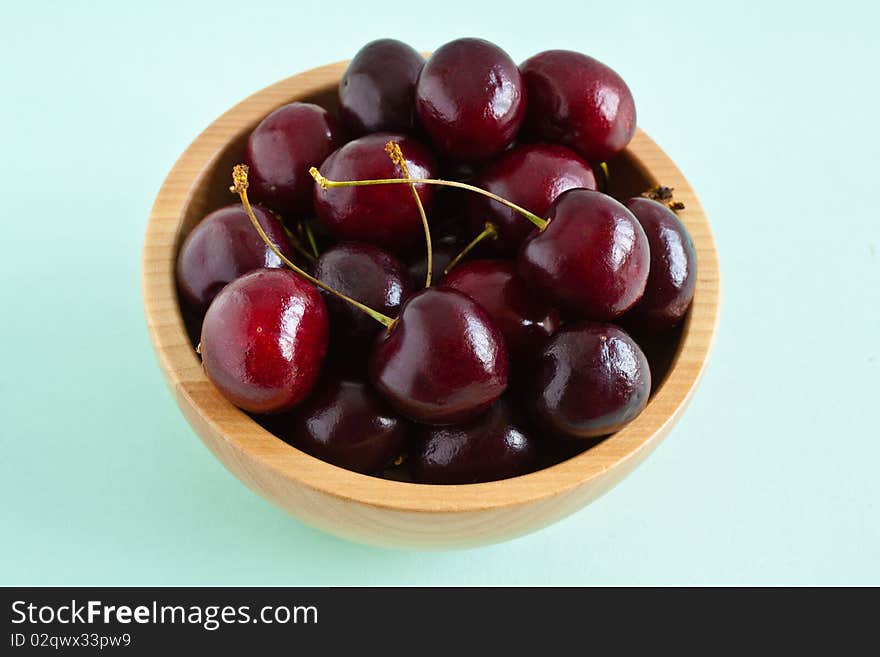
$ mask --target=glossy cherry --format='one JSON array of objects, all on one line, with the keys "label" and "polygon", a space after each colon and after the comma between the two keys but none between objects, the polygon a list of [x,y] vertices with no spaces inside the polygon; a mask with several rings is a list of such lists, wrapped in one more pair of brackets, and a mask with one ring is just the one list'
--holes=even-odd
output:
[{"label": "glossy cherry", "polygon": [[551,338],[543,352],[535,372],[533,393],[535,418],[547,429],[558,435],[576,438],[592,438],[615,432],[636,417],[646,406],[651,388],[651,376],[646,356],[629,335],[614,325],[602,323],[583,322],[565,326]]},{"label": "glossy cherry", "polygon": [[476,260],[459,265],[447,274],[443,281],[443,285],[460,291],[475,300],[490,316],[503,334],[508,351],[511,367],[519,367],[531,362],[537,357],[547,340],[560,326],[559,312],[550,305],[544,297],[533,294],[516,273],[514,263],[500,260]]},{"label": "glossy cherry", "polygon": [[310,167],[320,165],[342,142],[341,132],[334,117],[320,106],[308,103],[294,102],[278,108],[261,121],[248,138],[245,148],[244,159],[250,170],[251,197],[255,201],[266,205],[286,215],[301,216],[310,214],[312,210],[312,192],[313,182],[308,172]]},{"label": "glossy cherry", "polygon": [[572,189],[560,195],[552,205],[547,215],[549,222],[543,231],[534,231],[524,244],[517,258],[518,273],[536,294],[546,294],[560,309],[577,318],[606,321],[619,316],[633,306],[642,296],[647,280],[650,261],[649,245],[643,229],[631,212],[619,202],[600,192],[581,189]]},{"label": "glossy cherry", "polygon": [[[573,188],[596,189],[596,180],[591,166],[575,152],[563,146],[551,144],[529,144],[515,147],[501,156],[478,175],[473,184],[508,200],[544,218],[553,201],[563,192]],[[497,231],[497,239],[487,241],[487,245],[498,253],[513,255],[533,229],[534,225],[518,213],[486,197],[468,193],[465,207],[470,231],[475,235],[483,230],[485,222],[491,222]]]},{"label": "glossy cherry", "polygon": [[322,376],[320,381],[306,401],[289,413],[271,419],[266,425],[280,438],[311,455],[338,466],[366,474],[378,473],[402,452],[410,427],[409,423],[394,414],[382,398],[363,381],[337,377],[333,372]]},{"label": "glossy cherry", "polygon": [[[409,272],[396,257],[374,245],[357,242],[343,242],[325,251],[314,264],[313,275],[332,288],[385,315],[395,317],[402,303],[413,291]],[[365,345],[373,339],[383,327],[364,312],[338,297],[324,293],[327,306],[331,319],[331,331],[336,342],[353,342],[360,346]]]},{"label": "glossy cherry", "polygon": [[458,291],[441,287],[433,287],[414,294],[404,303],[394,325],[377,339],[370,361],[370,379],[377,389],[399,413],[416,421],[431,424],[450,424],[466,421],[479,415],[501,396],[507,385],[508,361],[503,336],[489,316],[475,301]]},{"label": "glossy cherry", "polygon": [[[247,214],[240,204],[235,204],[217,210],[204,217],[192,230],[182,244],[176,266],[176,278],[181,295],[190,308],[199,314],[203,314],[219,291],[227,284],[247,272],[260,268],[275,268],[284,266],[279,257],[267,246],[254,229]],[[260,224],[270,238],[286,256],[292,257],[287,237],[281,224],[270,212],[258,206],[253,207]]]},{"label": "glossy cherry", "polygon": [[696,253],[693,241],[685,226],[675,213],[665,205],[654,200],[638,197],[627,201],[625,205],[635,216],[645,231],[650,248],[650,269],[644,294],[638,303],[627,314],[627,320],[647,330],[663,330],[673,327],[683,319],[692,301],[696,285]]},{"label": "glossy cherry", "polygon": [[359,50],[348,66],[339,83],[340,116],[351,134],[357,136],[373,132],[394,131],[412,133],[415,123],[415,85],[425,61],[424,57],[409,45],[395,39],[379,39],[369,43]]},{"label": "glossy cherry", "polygon": [[[423,237],[423,225],[410,186],[400,185],[349,187],[325,189],[318,185],[314,186],[315,209],[319,219],[337,240],[367,242],[399,253]],[[432,178],[436,173],[436,164],[432,155],[421,143],[407,136],[391,133],[376,133],[352,141],[330,155],[320,167],[321,173],[331,179],[342,180],[404,178],[398,166],[390,160],[385,148],[387,143],[393,141],[399,143],[412,178]],[[419,197],[429,213],[435,189],[425,185],[416,185]]]},{"label": "glossy cherry", "polygon": [[439,484],[464,484],[484,482],[508,478],[528,473],[534,469],[538,461],[538,448],[536,442],[516,413],[513,405],[505,395],[487,413],[469,423],[440,427],[421,426],[417,429],[414,444],[410,452],[408,463],[413,480],[418,483]]},{"label": "glossy cherry", "polygon": [[323,299],[316,288],[298,275],[286,269],[259,269],[244,275],[223,288],[207,311],[201,331],[201,354],[206,375],[229,401],[242,409],[256,413],[274,413],[290,409],[306,397],[316,382],[324,359],[328,340],[328,315]]},{"label": "glossy cherry", "polygon": [[488,41],[472,38],[456,39],[440,47],[431,55],[421,72],[416,88],[416,109],[420,122],[442,154],[453,160],[467,162],[488,160],[500,153],[512,143],[525,117],[526,109],[526,93],[520,72],[515,64],[504,51]]},{"label": "glossy cherry", "polygon": [[626,147],[636,130],[636,109],[630,89],[618,74],[606,65],[584,54],[565,50],[549,50],[529,58],[520,67],[529,98],[527,129],[543,139],[568,145],[591,162],[607,161]]}]

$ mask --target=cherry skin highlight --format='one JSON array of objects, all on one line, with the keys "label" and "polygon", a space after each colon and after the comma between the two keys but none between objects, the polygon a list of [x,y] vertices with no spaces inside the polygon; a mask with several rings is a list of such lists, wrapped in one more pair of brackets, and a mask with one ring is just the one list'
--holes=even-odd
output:
[{"label": "cherry skin highlight", "polygon": [[410,427],[409,423],[395,415],[382,398],[363,381],[339,377],[330,373],[325,374],[306,401],[289,413],[273,417],[266,425],[283,440],[311,455],[335,465],[365,474],[379,473],[402,452]]},{"label": "cherry skin highlight", "polygon": [[529,58],[520,67],[529,98],[529,103],[526,130],[544,140],[561,143],[574,149],[589,161],[596,163],[609,160],[624,149],[633,137],[636,127],[636,110],[631,91],[621,77],[609,67],[584,54],[565,50],[549,50]]},{"label": "cherry skin highlight", "polygon": [[[204,217],[192,230],[182,244],[178,257],[176,269],[176,278],[181,295],[188,306],[200,315],[204,313],[216,295],[224,286],[247,272],[261,268],[278,268],[284,266],[280,259],[263,241],[253,227],[247,214],[240,204],[235,204],[217,210]],[[270,212],[258,206],[253,206],[254,212],[262,228],[273,242],[286,257],[292,258],[289,242],[281,224]]]},{"label": "cherry skin highlight", "polygon": [[416,88],[416,109],[420,122],[443,155],[452,160],[464,162],[485,161],[499,154],[512,143],[525,117],[526,109],[526,92],[519,69],[504,51],[488,41],[472,38],[456,39],[440,47],[431,55],[421,72]]},{"label": "cherry skin highlight", "polygon": [[[573,151],[563,146],[551,144],[529,144],[516,147],[505,153],[478,175],[473,184],[523,207],[543,218],[553,201],[563,192],[573,188],[585,188],[595,190],[597,186],[595,176],[589,164]],[[518,213],[486,197],[468,193],[466,203],[466,214],[469,229],[475,235],[481,231],[487,221],[493,223],[498,233],[497,239],[486,242],[498,254],[513,256],[534,227],[530,221]]]},{"label": "cherry skin highlight", "polygon": [[[337,240],[372,243],[395,253],[400,253],[423,237],[423,225],[410,185],[397,184],[393,185],[350,187],[324,189],[318,185],[314,185],[315,208],[318,218]],[[419,142],[402,134],[390,133],[376,133],[354,140],[332,153],[320,167],[320,173],[332,180],[348,180],[402,178],[406,177],[385,151],[385,145],[392,141],[400,145],[412,178],[433,178],[436,173],[436,165],[433,155]],[[430,213],[434,190],[430,185],[415,185],[426,212]]]},{"label": "cherry skin highlight", "polygon": [[258,269],[235,280],[222,289],[207,311],[201,331],[201,354],[206,375],[227,399],[244,410],[256,413],[276,413],[290,409],[305,398],[316,382],[324,359],[328,340],[328,314],[323,300],[316,288],[288,269]]},{"label": "cherry skin highlight", "polygon": [[516,415],[513,406],[505,395],[488,412],[471,422],[452,426],[434,427],[422,426],[417,429],[414,444],[410,451],[409,466],[413,480],[418,483],[437,484],[467,484],[498,480],[525,474],[533,470],[538,463],[538,450],[536,442]]},{"label": "cherry skin highlight", "polygon": [[604,321],[614,319],[632,307],[641,297],[644,292],[649,270],[650,256],[648,241],[640,224],[627,208],[609,196],[595,191],[580,189],[572,189],[560,195],[551,206],[547,216],[549,223],[543,231],[534,231],[523,245],[517,260],[518,273],[535,294],[544,294],[562,310],[576,318]]},{"label": "cherry skin highlight", "polygon": [[311,214],[313,180],[308,172],[309,168],[323,162],[342,142],[341,132],[334,117],[320,106],[308,103],[294,102],[279,108],[267,116],[250,135],[245,146],[244,160],[249,168],[250,196],[256,202],[261,203],[285,215],[301,216]]},{"label": "cherry skin highlight", "polygon": [[395,325],[377,339],[370,361],[370,378],[372,383],[397,412],[415,421],[430,424],[450,424],[467,421],[479,415],[501,396],[507,385],[508,360],[502,334],[486,312],[474,301],[458,291],[441,287],[432,287],[414,294],[403,305]]},{"label": "cherry skin highlight", "polygon": [[409,45],[395,39],[380,39],[369,43],[359,50],[348,66],[339,83],[340,116],[351,134],[357,136],[374,132],[393,131],[412,133],[415,125],[415,86],[420,72],[425,62],[424,57]]},{"label": "cherry skin highlight", "polygon": [[680,323],[689,308],[695,292],[697,263],[694,244],[686,228],[676,214],[665,205],[650,199],[638,197],[627,201],[625,205],[634,214],[646,233],[651,253],[650,268],[644,295],[626,316],[627,320],[645,330],[658,331],[668,329]]},{"label": "cherry skin highlight", "polygon": [[443,281],[443,285],[460,291],[475,300],[490,316],[503,334],[507,348],[511,366],[521,370],[524,365],[534,361],[549,337],[560,327],[559,313],[543,297],[532,294],[516,273],[514,264],[508,261],[494,260],[476,260],[459,265],[447,274]]},{"label": "cherry skin highlight", "polygon": [[[396,317],[402,303],[413,291],[408,270],[396,257],[374,245],[355,242],[343,242],[325,251],[314,264],[313,275],[332,288],[387,316]],[[339,298],[323,292],[331,320],[331,331],[335,342],[347,342],[362,346],[369,344],[384,327],[359,309]]]},{"label": "cherry skin highlight", "polygon": [[611,324],[584,322],[565,326],[551,339],[542,354],[537,368],[532,397],[535,403],[534,412],[536,420],[555,435],[577,438],[594,438],[615,432],[636,417],[646,406],[651,388],[651,376],[647,359],[639,347],[628,334]]}]

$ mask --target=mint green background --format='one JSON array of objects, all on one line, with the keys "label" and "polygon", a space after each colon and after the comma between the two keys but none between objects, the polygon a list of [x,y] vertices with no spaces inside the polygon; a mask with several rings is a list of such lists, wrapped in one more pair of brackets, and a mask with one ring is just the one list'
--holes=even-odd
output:
[{"label": "mint green background", "polygon": [[[0,584],[880,584],[880,424],[880,289],[878,169],[880,163],[879,10],[873,2],[738,3],[581,1],[400,3],[356,2],[270,2],[29,3],[4,1],[0,40],[0,220]],[[145,331],[139,285],[140,244],[151,202],[173,161],[202,128],[239,99],[284,76],[351,55],[370,38],[396,36],[426,50],[460,35],[483,35],[509,50],[517,61],[548,47],[583,49],[615,67],[634,89],[641,124],[678,163],[700,195],[715,229],[723,270],[723,315],[711,366],[691,406],[669,438],[635,473],[592,506],[542,532],[500,545],[463,552],[407,553],[360,547],[305,527],[246,489],[213,458],[191,431],[164,386]]]}]

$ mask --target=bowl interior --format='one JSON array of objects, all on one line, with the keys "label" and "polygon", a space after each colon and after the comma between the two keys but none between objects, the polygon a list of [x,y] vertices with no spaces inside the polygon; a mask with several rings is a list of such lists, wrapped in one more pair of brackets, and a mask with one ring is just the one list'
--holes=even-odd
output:
[{"label": "bowl interior", "polygon": [[[535,473],[495,482],[450,486],[423,485],[402,481],[400,472],[387,479],[365,476],[325,463],[281,442],[253,419],[227,402],[207,379],[193,347],[197,342],[197,323],[182,313],[174,280],[176,255],[184,237],[206,213],[237,200],[229,191],[232,166],[240,162],[246,137],[269,112],[291,100],[314,102],[335,111],[336,87],[347,62],[339,62],[298,74],[255,93],[215,120],[181,155],[159,192],[148,223],[143,254],[143,289],[147,321],[163,374],[185,416],[201,439],[223,463],[245,483],[287,509],[321,526],[327,517],[324,505],[333,501],[334,514],[355,508],[393,514],[410,522],[428,512],[434,519],[448,515],[475,518],[486,512],[508,513],[523,508],[523,523],[535,526],[579,508],[621,479],[657,445],[682,412],[702,375],[714,335],[718,316],[718,263],[711,231],[696,195],[675,165],[651,139],[639,129],[628,149],[612,162],[609,193],[622,200],[660,182],[675,188],[676,198],[685,202],[687,209],[679,214],[694,239],[698,261],[698,282],[693,305],[681,328],[661,340],[641,343],[651,361],[653,385],[651,401],[639,417],[618,432],[595,445],[572,445]],[[434,534],[441,529],[433,523],[421,525]],[[538,507],[544,519],[538,523]]]},{"label": "bowl interior", "polygon": [[[235,202],[238,198],[229,191],[232,167],[241,162],[247,137],[260,121],[253,121],[243,127],[221,149],[211,164],[206,168],[194,187],[190,202],[186,204],[175,240],[175,256],[186,236],[205,215],[216,209]],[[626,151],[607,164],[611,175],[608,181],[608,193],[620,200],[635,196],[658,183],[632,153]],[[652,395],[659,389],[666,377],[680,348],[682,330],[680,326],[657,339],[640,338],[639,342],[650,362],[652,377]],[[581,453],[594,446],[597,441],[573,441],[569,444],[562,444],[546,457],[543,467],[549,467]],[[305,97],[290,98],[278,103],[278,107],[293,100],[315,103],[333,112],[337,110],[338,100],[335,84]],[[190,342],[194,348],[198,344],[200,327],[199,319],[187,311],[178,297],[179,310],[186,326]],[[399,481],[409,481],[405,468],[393,467],[383,473],[385,477]],[[260,418],[254,417],[255,421],[260,422]]]}]

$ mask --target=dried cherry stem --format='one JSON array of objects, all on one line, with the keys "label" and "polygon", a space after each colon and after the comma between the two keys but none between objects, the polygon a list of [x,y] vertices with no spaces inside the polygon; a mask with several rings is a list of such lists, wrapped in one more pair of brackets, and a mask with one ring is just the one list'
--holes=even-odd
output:
[{"label": "dried cherry stem", "polygon": [[[431,284],[433,265],[433,250],[429,223],[422,203],[414,183],[409,185],[416,203],[422,222],[426,241],[427,257],[427,270],[425,284],[425,288],[429,288]],[[411,176],[404,156],[401,148],[397,142],[389,141],[385,147],[385,151],[391,159],[400,169],[406,179],[411,180]]]},{"label": "dried cherry stem", "polygon": [[254,227],[268,247],[281,259],[284,264],[301,276],[320,288],[351,304],[367,314],[374,319],[390,329],[394,324],[396,320],[376,311],[361,303],[337,291],[321,281],[307,273],[286,257],[267,235],[254,214],[247,196],[248,180],[247,176],[248,166],[239,163],[233,167],[233,185],[229,190],[238,194],[244,208]]},{"label": "dried cherry stem", "polygon": [[676,212],[685,209],[685,205],[683,202],[674,200],[674,188],[662,185],[655,185],[641,194],[640,196],[663,203],[670,209]]},{"label": "dried cherry stem", "polygon": [[436,179],[419,178],[415,179],[384,179],[341,181],[330,180],[323,176],[315,167],[311,167],[309,172],[317,183],[324,189],[343,187],[395,184],[423,184],[452,187],[462,189],[485,196],[513,210],[528,219],[540,230],[545,229],[549,221],[501,197],[481,188],[461,182]]},{"label": "dried cherry stem", "polygon": [[448,274],[456,265],[482,241],[488,238],[497,239],[498,235],[496,226],[490,222],[486,222],[484,230],[480,233],[453,258],[444,270],[444,274]]}]

